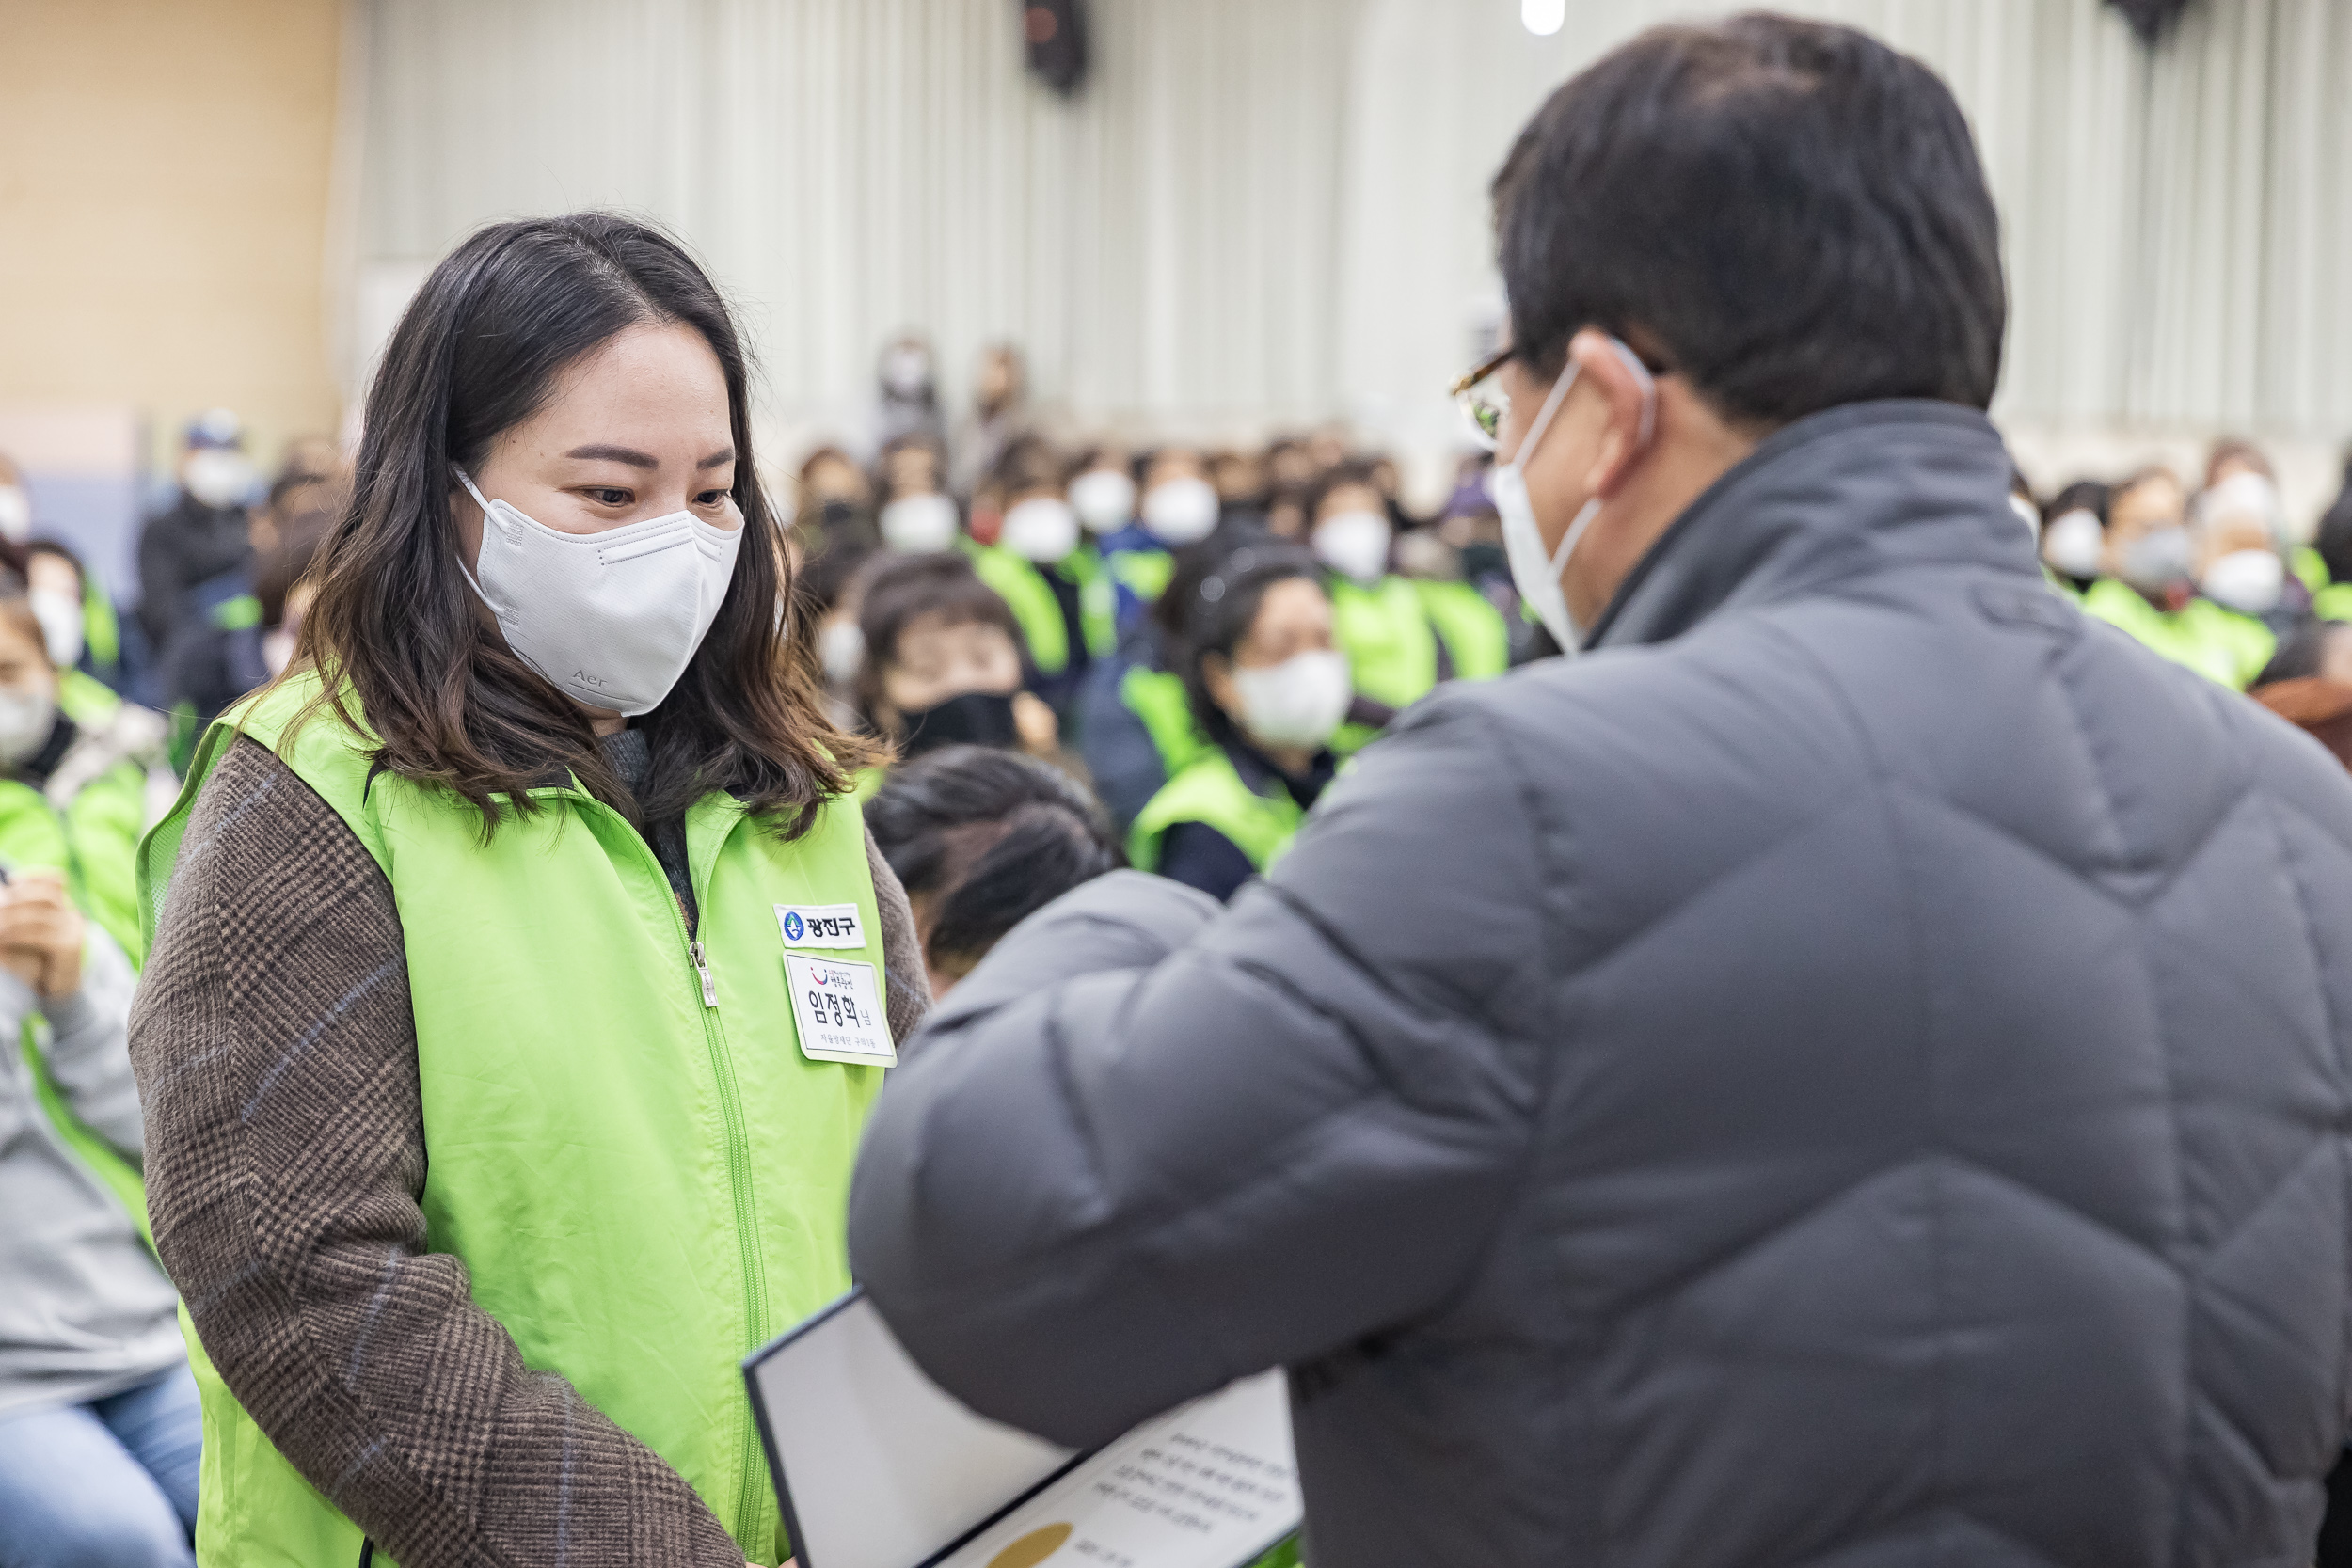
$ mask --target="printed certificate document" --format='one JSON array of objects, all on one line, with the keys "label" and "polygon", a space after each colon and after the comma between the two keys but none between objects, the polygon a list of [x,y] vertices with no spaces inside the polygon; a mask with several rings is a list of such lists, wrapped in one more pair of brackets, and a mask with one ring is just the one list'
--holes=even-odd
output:
[{"label": "printed certificate document", "polygon": [[1245,1568],[1297,1530],[1302,1513],[1280,1371],[1253,1375],[1145,1422],[1100,1449],[1077,1454],[974,1414],[928,1379],[900,1348],[866,1298],[855,1291],[748,1359],[745,1374],[800,1568]]}]

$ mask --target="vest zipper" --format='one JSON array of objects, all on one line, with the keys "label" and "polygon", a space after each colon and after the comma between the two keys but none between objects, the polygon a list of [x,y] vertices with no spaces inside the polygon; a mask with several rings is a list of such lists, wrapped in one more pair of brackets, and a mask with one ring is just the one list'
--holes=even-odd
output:
[{"label": "vest zipper", "polygon": [[[739,1087],[719,1018],[715,978],[697,933],[688,931],[678,900],[667,895],[667,874],[642,835],[632,832],[644,863],[665,891],[663,898],[699,984],[706,1045],[719,1095],[734,1216],[744,1284],[747,1337],[743,1354],[748,1355],[766,1342],[768,1311],[764,1271],[751,1183],[751,1155]],[[739,1460],[739,1484],[735,1514],[748,1556],[761,1548],[755,1544],[769,1512],[757,1489],[768,1474],[755,1426],[745,1407]],[[706,890],[697,890],[698,908],[709,910]]]}]

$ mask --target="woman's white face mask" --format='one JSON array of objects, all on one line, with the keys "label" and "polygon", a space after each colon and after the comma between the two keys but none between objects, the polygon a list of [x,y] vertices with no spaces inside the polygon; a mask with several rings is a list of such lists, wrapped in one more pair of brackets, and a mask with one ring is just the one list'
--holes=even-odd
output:
[{"label": "woman's white face mask", "polygon": [[520,658],[580,704],[632,717],[651,711],[669,694],[715,619],[730,583],[743,528],[723,528],[685,510],[599,532],[575,535],[546,528],[505,501],[487,499],[462,469],[455,475],[484,511],[478,566],[467,578],[496,617],[507,644]]},{"label": "woman's white face mask", "polygon": [[1247,730],[1262,743],[1281,747],[1321,747],[1327,743],[1344,718],[1353,700],[1350,665],[1345,654],[1335,651],[1302,652],[1276,665],[1254,668],[1236,666],[1232,673]]},{"label": "woman's white face mask", "polygon": [[955,541],[961,521],[954,502],[945,495],[931,493],[903,496],[885,504],[878,515],[878,524],[885,548],[898,554],[917,554],[947,549]]}]

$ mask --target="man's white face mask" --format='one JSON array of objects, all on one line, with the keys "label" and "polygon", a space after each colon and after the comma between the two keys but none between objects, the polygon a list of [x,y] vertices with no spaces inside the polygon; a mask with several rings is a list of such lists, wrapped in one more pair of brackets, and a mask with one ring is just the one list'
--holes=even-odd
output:
[{"label": "man's white face mask", "polygon": [[[1562,576],[1576,547],[1603,504],[1598,495],[1589,499],[1572,520],[1556,551],[1546,552],[1525,478],[1525,468],[1580,371],[1571,357],[1555,382],[1510,463],[1493,467],[1486,483],[1502,522],[1506,557],[1515,585],[1522,600],[1533,608],[1565,657],[1573,657],[1581,651],[1583,633],[1566,606]],[[1649,371],[1625,343],[1612,336],[1607,342],[1635,377],[1643,397],[1636,450],[1646,449],[1655,431],[1656,384]]]}]

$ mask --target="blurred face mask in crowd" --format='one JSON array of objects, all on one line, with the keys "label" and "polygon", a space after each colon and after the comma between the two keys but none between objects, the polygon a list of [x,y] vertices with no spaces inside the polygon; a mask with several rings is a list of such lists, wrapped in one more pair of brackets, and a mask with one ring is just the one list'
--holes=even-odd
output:
[{"label": "blurred face mask in crowd", "polygon": [[219,511],[244,502],[252,491],[254,474],[250,464],[242,452],[228,449],[207,448],[190,453],[183,475],[187,492],[205,507]]},{"label": "blurred face mask in crowd", "polygon": [[2118,575],[2133,586],[2152,594],[2188,579],[2194,553],[2187,530],[2180,524],[2169,524],[2153,528],[2122,544],[2117,554]]},{"label": "blurred face mask in crowd", "polygon": [[1108,534],[1125,526],[1133,515],[1136,495],[1134,481],[1126,474],[1111,468],[1099,468],[1081,473],[1070,485],[1070,504],[1089,530],[1098,534]]},{"label": "blurred face mask in crowd", "polygon": [[1217,525],[1220,505],[1216,489],[1204,479],[1188,475],[1168,479],[1154,485],[1143,498],[1142,519],[1146,527],[1157,539],[1172,547],[1182,547],[1206,538]]},{"label": "blurred face mask in crowd", "polygon": [[32,526],[32,510],[28,493],[21,484],[0,484],[0,538],[14,543],[21,543],[30,537]]},{"label": "blurred face mask in crowd", "polygon": [[919,345],[900,344],[885,353],[882,368],[882,379],[886,390],[897,399],[911,400],[920,398],[931,386],[931,370],[930,356]]},{"label": "blurred face mask in crowd", "polygon": [[2265,614],[2278,607],[2283,593],[2285,573],[2283,561],[2274,550],[2248,548],[2229,551],[2210,561],[2199,579],[2200,587],[2206,596],[2233,610],[2254,617]]},{"label": "blurred face mask in crowd", "polygon": [[1337,650],[1305,651],[1272,666],[1261,668],[1236,667],[1232,676],[1246,729],[1258,739],[1273,746],[1320,748],[1327,743],[1346,715],[1353,697],[1350,668],[1346,656]]},{"label": "blurred face mask in crowd", "polygon": [[1012,695],[969,690],[927,708],[905,714],[906,734],[900,748],[902,757],[909,758],[946,745],[968,744],[1011,749],[1021,742]]},{"label": "blurred face mask in crowd", "polygon": [[0,627],[0,769],[13,771],[40,752],[50,737],[56,720],[56,676],[46,661],[44,650],[11,626]]},{"label": "blurred face mask in crowd", "polygon": [[829,681],[837,688],[848,688],[854,680],[864,660],[866,642],[862,628],[854,619],[834,615],[819,627],[818,641],[819,658]]},{"label": "blurred face mask in crowd", "polygon": [[60,670],[73,667],[81,657],[85,640],[84,608],[78,598],[57,591],[34,588],[27,595],[29,607],[41,628],[45,645],[51,663]]},{"label": "blurred face mask in crowd", "polygon": [[1064,560],[1079,544],[1079,519],[1070,503],[1055,496],[1035,496],[1015,504],[1004,514],[1000,540],[1008,548],[1034,563],[1048,564]]},{"label": "blurred face mask in crowd", "polygon": [[899,497],[882,507],[877,520],[884,546],[895,553],[913,554],[943,550],[953,545],[960,522],[954,502],[945,495],[930,493]]},{"label": "blurred face mask in crowd", "polygon": [[478,566],[467,578],[493,613],[512,652],[582,705],[632,717],[650,711],[670,692],[715,620],[731,578],[743,531],[739,520],[725,529],[685,510],[593,534],[568,534],[545,527],[504,501],[488,500],[462,469],[456,475],[484,513]]},{"label": "blurred face mask in crowd", "polygon": [[2094,512],[2077,507],[2051,520],[2042,533],[2042,554],[2050,566],[2067,577],[2087,580],[2098,575],[2105,543],[2105,531]]},{"label": "blurred face mask in crowd", "polygon": [[[1582,631],[1568,610],[1562,578],[1578,544],[1601,509],[1602,498],[1591,496],[1573,517],[1556,550],[1547,553],[1525,479],[1525,468],[1576,378],[1580,366],[1569,358],[1509,463],[1489,469],[1488,489],[1502,521],[1504,547],[1514,583],[1522,600],[1534,609],[1565,657],[1581,652]],[[1645,448],[1654,429],[1657,396],[1654,377],[1627,345],[1612,336],[1608,344],[1632,373],[1643,393],[1637,441]]]},{"label": "blurred face mask in crowd", "polygon": [[1352,509],[1327,515],[1314,526],[1311,544],[1317,556],[1342,574],[1362,584],[1375,583],[1386,574],[1392,535],[1391,524],[1384,514]]}]

